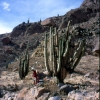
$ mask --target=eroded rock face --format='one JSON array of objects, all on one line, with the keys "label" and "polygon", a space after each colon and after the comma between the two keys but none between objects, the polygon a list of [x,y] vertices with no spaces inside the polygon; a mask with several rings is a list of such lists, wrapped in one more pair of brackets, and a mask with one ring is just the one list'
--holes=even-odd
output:
[{"label": "eroded rock face", "polygon": [[62,28],[66,28],[67,26],[68,21],[71,20],[73,21],[71,23],[72,25],[77,24],[88,21],[89,20],[93,17],[95,17],[98,12],[100,12],[99,5],[99,0],[84,0],[84,1],[79,8],[73,9],[66,13],[63,17],[62,22],[59,28],[62,29]]},{"label": "eroded rock face", "polygon": [[49,92],[46,88],[42,87],[38,87],[37,89],[37,86],[33,91],[35,92],[33,94],[35,98],[40,97],[42,95],[44,94],[42,93],[46,93]]},{"label": "eroded rock face", "polygon": [[30,35],[36,33],[40,33],[44,32],[45,28],[42,27],[40,23],[41,22],[34,22],[36,23],[32,23],[27,29],[26,28],[25,35],[27,34]]},{"label": "eroded rock face", "polygon": [[41,22],[41,25],[46,26],[55,26],[55,23],[53,19],[49,18],[45,19],[45,20]]},{"label": "eroded rock face", "polygon": [[4,45],[8,45],[11,41],[9,37],[6,37],[1,40]]},{"label": "eroded rock face", "polygon": [[9,48],[7,48],[6,50],[5,48],[5,53],[12,54],[13,52],[13,50]]},{"label": "eroded rock face", "polygon": [[13,31],[12,31],[10,36],[13,37],[24,36],[28,36],[36,33],[40,33],[44,32],[47,28],[42,27],[40,23],[41,22],[28,23],[22,22],[24,23],[20,24],[13,29]]},{"label": "eroded rock face", "polygon": [[21,24],[20,24],[14,28],[12,32],[11,33],[11,37],[18,37],[20,35],[24,35],[25,32],[28,26],[29,27],[31,25],[24,22]]},{"label": "eroded rock face", "polygon": [[88,7],[89,6],[94,7],[98,7],[99,5],[99,0],[84,0],[80,7]]}]

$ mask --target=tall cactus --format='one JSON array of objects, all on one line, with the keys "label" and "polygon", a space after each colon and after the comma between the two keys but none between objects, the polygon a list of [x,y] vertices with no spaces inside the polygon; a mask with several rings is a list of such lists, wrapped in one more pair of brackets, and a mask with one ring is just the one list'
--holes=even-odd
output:
[{"label": "tall cactus", "polygon": [[28,50],[27,48],[25,55],[23,59],[21,58],[20,57],[19,70],[19,76],[21,79],[26,78],[24,77],[28,74],[29,70],[29,55]]},{"label": "tall cactus", "polygon": [[[69,20],[66,30],[64,30],[64,33],[60,32],[62,33],[58,33],[56,29],[57,28],[50,27],[49,40],[47,36],[49,35],[47,34],[45,34],[44,47],[44,55],[46,70],[48,70],[48,72],[52,75],[56,76],[57,77],[59,81],[63,81],[66,75],[64,77],[63,75],[63,71],[66,70],[66,73],[69,69],[74,70],[77,65],[79,62],[81,58],[84,51],[85,43],[83,40],[79,41],[79,44],[77,48],[75,50],[75,48],[73,49],[71,45],[72,40],[72,36],[70,32],[69,33],[70,22]],[[72,51],[74,52],[71,52]]]}]

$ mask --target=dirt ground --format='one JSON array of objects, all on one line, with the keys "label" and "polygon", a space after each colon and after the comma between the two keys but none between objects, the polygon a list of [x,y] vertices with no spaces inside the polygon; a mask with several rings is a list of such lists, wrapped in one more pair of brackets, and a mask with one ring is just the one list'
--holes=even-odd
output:
[{"label": "dirt ground", "polygon": [[[89,55],[82,57],[82,58],[78,66],[76,67],[75,72],[70,75],[70,77],[65,79],[64,82],[68,84],[70,84],[79,88],[94,91],[94,90],[97,91],[99,90],[99,58],[94,56]],[[8,69],[0,69],[0,87],[6,87],[10,85],[16,84],[20,90],[21,89],[24,87],[32,87],[33,85],[32,71],[30,70],[28,74],[25,78],[26,79],[22,80],[19,78],[18,69],[18,65],[19,61],[15,62],[11,64],[10,64]],[[41,72],[45,71],[44,62],[44,58],[42,57],[34,57],[30,59],[30,67],[33,66],[41,73]],[[55,91],[55,89],[57,89],[55,85],[51,85],[50,83],[46,83],[45,85],[47,88],[48,86],[50,90],[51,88],[51,92]]]}]

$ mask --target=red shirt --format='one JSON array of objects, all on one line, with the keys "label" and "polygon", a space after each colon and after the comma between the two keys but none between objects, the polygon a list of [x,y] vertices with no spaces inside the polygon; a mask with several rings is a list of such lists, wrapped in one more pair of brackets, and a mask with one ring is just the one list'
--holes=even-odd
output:
[{"label": "red shirt", "polygon": [[36,71],[33,71],[33,77],[37,77],[37,75]]}]

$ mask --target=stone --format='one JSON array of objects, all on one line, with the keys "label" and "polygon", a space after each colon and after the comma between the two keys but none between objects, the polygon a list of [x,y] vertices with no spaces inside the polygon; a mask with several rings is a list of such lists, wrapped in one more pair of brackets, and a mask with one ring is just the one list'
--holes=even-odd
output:
[{"label": "stone", "polygon": [[34,96],[34,88],[30,88],[24,98],[26,100],[36,100]]},{"label": "stone", "polygon": [[75,99],[73,100],[98,100],[99,96],[98,93],[97,93],[93,91],[94,92],[87,91],[89,92],[85,91],[72,91],[68,93],[68,98],[72,99],[71,100]]},{"label": "stone", "polygon": [[90,75],[90,73],[88,73],[83,76],[85,77],[89,77]]},{"label": "stone", "polygon": [[13,50],[9,48],[8,48],[4,50],[6,51],[5,52],[9,54],[12,54]]},{"label": "stone", "polygon": [[9,37],[6,37],[1,40],[3,44],[4,45],[8,45],[11,41]]},{"label": "stone", "polygon": [[68,94],[69,92],[74,90],[74,88],[68,85],[64,85],[62,86],[61,86],[59,90],[60,92],[64,92],[64,93]]},{"label": "stone", "polygon": [[47,100],[61,100],[60,96],[52,96],[54,97],[51,97]]},{"label": "stone", "polygon": [[55,23],[53,19],[49,18],[45,19],[45,20],[41,22],[41,25],[46,26],[55,26]]},{"label": "stone", "polygon": [[11,97],[7,97],[9,98],[6,100],[15,100]]},{"label": "stone", "polygon": [[48,100],[48,97],[50,93],[44,93],[42,96],[37,99],[38,100]]},{"label": "stone", "polygon": [[63,83],[58,83],[58,86],[59,88],[63,86],[65,84]]},{"label": "stone", "polygon": [[28,92],[28,88],[24,88],[18,93],[17,98],[17,100],[24,100],[25,97],[27,92]]},{"label": "stone", "polygon": [[100,50],[99,41],[98,41],[95,46],[93,50],[93,53],[100,54]]},{"label": "stone", "polygon": [[49,90],[48,90],[44,87],[37,87],[39,88],[35,87],[34,91],[33,89],[33,94],[35,98],[37,98],[44,94],[45,93],[49,92]]}]

